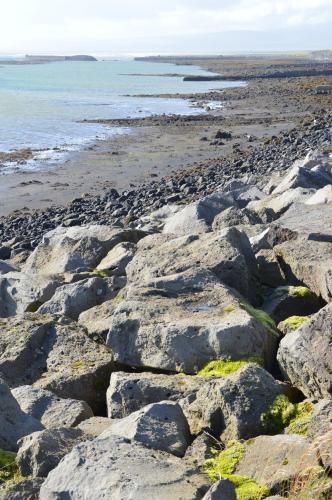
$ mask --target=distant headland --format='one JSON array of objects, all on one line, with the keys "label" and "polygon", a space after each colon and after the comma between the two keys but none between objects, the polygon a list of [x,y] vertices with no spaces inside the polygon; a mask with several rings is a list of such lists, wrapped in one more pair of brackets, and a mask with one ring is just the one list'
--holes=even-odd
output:
[{"label": "distant headland", "polygon": [[73,61],[86,62],[94,62],[98,60],[94,57],[89,55],[79,55],[65,56],[43,55],[27,55],[23,58],[11,59],[1,60],[0,64],[5,65],[14,65],[37,64],[43,64],[55,62]]}]

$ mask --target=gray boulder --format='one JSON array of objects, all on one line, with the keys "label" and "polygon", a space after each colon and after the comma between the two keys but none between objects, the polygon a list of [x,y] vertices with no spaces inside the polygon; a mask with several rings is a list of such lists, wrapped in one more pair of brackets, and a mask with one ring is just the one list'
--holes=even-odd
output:
[{"label": "gray boulder", "polygon": [[51,298],[56,290],[62,283],[62,279],[54,279],[51,277],[46,277],[20,272],[10,272],[0,277],[0,317],[4,318],[9,317],[27,312],[33,312],[37,310],[40,305]]},{"label": "gray boulder", "polygon": [[7,274],[10,272],[18,272],[19,270],[15,267],[13,266],[9,263],[3,260],[0,260],[0,276],[3,275]]},{"label": "gray boulder", "polygon": [[266,366],[271,366],[275,354],[277,335],[269,326],[250,314],[253,309],[248,308],[235,291],[226,287],[217,280],[211,272],[202,269],[156,279],[142,286],[136,284],[128,288],[126,298],[118,307],[113,315],[106,344],[112,349],[115,361],[122,364],[141,368],[146,367],[190,374],[194,374],[209,361],[228,358],[239,359],[255,357],[262,359]]},{"label": "gray boulder", "polygon": [[91,278],[79,282],[59,287],[51,299],[43,304],[38,310],[39,313],[44,314],[59,314],[70,318],[76,321],[82,312],[102,303],[107,298],[108,290],[108,286],[107,281],[102,278]]},{"label": "gray boulder", "polygon": [[110,385],[107,392],[107,398],[108,416],[113,419],[117,419],[125,417],[150,404],[167,400],[176,402],[180,399],[196,392],[202,384],[201,380],[196,378],[183,375],[170,375],[156,374],[147,372],[137,373],[115,372],[111,376]]},{"label": "gray boulder", "polygon": [[253,364],[249,364],[226,378],[217,378],[206,382],[194,396],[188,397],[180,401],[181,405],[189,423],[192,434],[197,434],[206,429],[216,437],[220,438],[225,442],[235,439],[246,439],[263,433],[264,429],[261,415],[266,412],[277,396],[285,391],[284,386],[273,379],[271,375],[263,369]]},{"label": "gray boulder", "polygon": [[284,192],[280,193],[275,193],[268,196],[258,201],[253,201],[248,204],[247,208],[255,213],[260,214],[264,212],[273,211],[277,218],[286,212],[292,205],[297,204],[304,203],[312,197],[315,193],[315,189],[310,189],[298,187],[294,189],[289,189]]},{"label": "gray boulder", "polygon": [[330,474],[332,470],[332,428],[330,431],[323,435],[318,438],[313,444],[313,446],[316,450],[318,458],[327,473]]},{"label": "gray boulder", "polygon": [[206,494],[202,500],[236,500],[236,494],[234,485],[231,481],[227,480],[221,480],[214,484]]},{"label": "gray boulder", "polygon": [[10,391],[9,387],[0,379],[0,448],[9,451],[16,451],[18,448],[17,443],[19,439],[33,432],[42,430],[43,428],[42,424],[37,420],[24,412],[20,407],[18,403]]},{"label": "gray boulder", "polygon": [[257,274],[257,267],[254,255],[247,236],[233,227],[216,232],[199,235],[192,235],[175,238],[170,235],[162,235],[145,239],[139,244],[137,253],[127,268],[128,284],[137,282],[141,284],[155,278],[179,273],[191,269],[197,270],[201,268],[208,269],[214,273],[217,278],[227,285],[235,288],[245,297],[251,298],[256,296],[255,282]]},{"label": "gray boulder", "polygon": [[277,324],[286,319],[292,316],[308,316],[317,312],[323,306],[321,299],[308,289],[304,287],[291,287],[285,286],[276,288],[267,298],[263,303],[262,308]]},{"label": "gray boulder", "polygon": [[331,204],[332,202],[332,185],[330,184],[328,185],[327,185],[323,188],[319,190],[314,194],[309,199],[305,201],[305,204],[310,205]]},{"label": "gray boulder", "polygon": [[84,420],[91,418],[93,414],[91,409],[85,401],[81,401],[70,399],[64,399],[57,396],[51,392],[27,385],[18,387],[12,390],[12,394],[18,402],[22,410],[27,414],[40,421],[46,429],[61,427],[74,427]]},{"label": "gray boulder", "polygon": [[213,222],[212,227],[213,231],[218,231],[222,229],[227,228],[232,226],[247,225],[261,224],[261,220],[259,216],[254,212],[245,208],[241,209],[237,207],[229,207],[216,216]]},{"label": "gray boulder", "polygon": [[102,436],[90,443],[86,442],[75,447],[48,476],[40,491],[40,500],[48,500],[65,497],[69,500],[80,500],[85,497],[91,500],[100,500],[100,498],[134,498],[138,500],[154,499],[163,500],[197,499],[202,498],[210,486],[206,476],[196,469],[189,466],[181,459],[157,450],[150,450],[137,442],[131,442],[127,439],[111,435],[106,437]]},{"label": "gray boulder", "polygon": [[210,459],[214,457],[214,452],[220,445],[220,451],[223,447],[222,444],[217,442],[215,438],[206,432],[203,432],[197,436],[192,443],[186,450],[185,458],[194,462],[197,466],[203,467],[206,460]]},{"label": "gray boulder", "polygon": [[332,429],[332,400],[320,400],[315,406],[311,421],[308,426],[308,438],[313,440],[322,435],[325,434]]},{"label": "gray boulder", "polygon": [[122,437],[141,442],[144,446],[170,453],[176,456],[183,457],[191,441],[191,437],[187,421],[180,406],[176,402],[162,401],[164,402],[154,403],[143,408],[122,419],[115,423],[106,431],[107,435],[114,434]]},{"label": "gray boulder", "polygon": [[238,462],[233,473],[237,475],[250,477],[256,480],[258,484],[268,486],[272,493],[282,493],[284,488],[288,486],[290,482],[300,475],[306,468],[318,466],[318,462],[314,448],[311,446],[309,441],[302,436],[282,434],[284,435],[266,436],[260,436],[248,441],[244,445],[243,458]]},{"label": "gray boulder", "polygon": [[233,197],[227,193],[217,192],[191,204],[186,206],[182,209],[166,220],[164,227],[163,232],[167,234],[171,234],[180,236],[194,234],[204,233],[210,230],[214,219],[219,213],[235,203]]},{"label": "gray boulder", "polygon": [[110,276],[122,276],[126,274],[126,268],[129,263],[133,258],[135,254],[136,250],[136,244],[129,242],[123,242],[125,243],[120,243],[114,247],[98,265],[97,268],[99,270],[105,272]]},{"label": "gray boulder", "polygon": [[80,429],[56,428],[33,433],[19,441],[19,449],[16,458],[16,462],[22,475],[25,476],[44,477],[59,464],[60,460],[71,451],[74,446],[87,439],[87,436]]},{"label": "gray boulder", "polygon": [[77,427],[77,428],[81,430],[92,439],[97,437],[109,429],[111,425],[113,425],[116,420],[112,420],[108,418],[104,417],[92,417],[88,419],[81,422]]},{"label": "gray boulder", "polygon": [[33,314],[27,314],[23,316],[2,320],[0,334],[0,374],[12,388],[28,384],[38,388],[49,390],[60,397],[86,401],[95,412],[103,411],[105,406],[105,395],[112,367],[112,354],[107,347],[96,343],[89,338],[84,329],[75,323],[63,318],[54,318],[50,316]]},{"label": "gray boulder", "polygon": [[44,480],[43,478],[31,478],[33,479],[28,479],[15,483],[11,484],[10,486],[6,486],[6,489],[3,491],[0,490],[0,500],[39,500],[39,492]]},{"label": "gray boulder", "polygon": [[89,225],[91,226],[82,226],[65,228],[60,226],[54,230],[46,234],[41,242],[28,259],[24,268],[26,272],[35,273],[48,276],[77,271],[90,271],[96,268],[101,261],[108,253],[113,248],[119,243],[127,241],[135,243],[146,234],[142,232],[134,230],[124,230],[107,226]]},{"label": "gray boulder", "polygon": [[332,340],[332,302],[322,309],[308,321],[304,323],[302,327],[286,335],[281,341],[277,356],[280,367],[283,373],[292,384],[299,389],[308,397],[325,398],[330,399],[332,392],[331,370],[332,362],[331,344]]},{"label": "gray boulder", "polygon": [[284,177],[275,189],[274,188],[273,194],[281,193],[298,187],[307,188],[314,188],[319,189],[327,185],[332,183],[331,162],[328,156],[324,156],[316,153],[310,153],[305,159],[296,161],[293,166]]},{"label": "gray boulder", "polygon": [[272,250],[262,249],[256,255],[257,264],[258,268],[259,276],[262,284],[274,288],[285,285],[286,283],[285,277],[280,267],[276,256]]}]

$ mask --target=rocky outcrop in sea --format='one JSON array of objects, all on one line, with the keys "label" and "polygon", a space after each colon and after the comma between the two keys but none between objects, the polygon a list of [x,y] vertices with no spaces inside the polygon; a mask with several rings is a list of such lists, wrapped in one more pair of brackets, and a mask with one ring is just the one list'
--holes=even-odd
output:
[{"label": "rocky outcrop in sea", "polygon": [[[193,499],[330,498],[332,493],[331,461],[332,427],[331,341],[332,321],[332,156],[324,150],[313,150],[281,172],[270,171],[258,184],[256,174],[225,180],[221,189],[213,189],[213,180],[201,197],[198,178],[193,177],[180,192],[192,187],[192,196],[184,206],[174,183],[172,196],[152,197],[151,209],[142,212],[138,204],[133,223],[110,222],[105,213],[82,199],[71,204],[71,210],[80,203],[80,212],[59,213],[47,222],[46,214],[37,234],[32,224],[30,239],[12,238],[10,221],[3,224],[1,234],[11,236],[0,249],[0,498],[7,499],[163,499],[185,500]],[[108,203],[123,204],[115,210],[122,210],[127,197],[113,193]]]}]

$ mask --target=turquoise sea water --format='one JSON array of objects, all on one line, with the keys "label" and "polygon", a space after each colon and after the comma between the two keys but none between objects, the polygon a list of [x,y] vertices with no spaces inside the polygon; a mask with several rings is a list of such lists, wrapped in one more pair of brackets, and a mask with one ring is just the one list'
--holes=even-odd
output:
[{"label": "turquoise sea water", "polygon": [[[208,74],[204,71],[191,66],[176,66],[169,64],[138,62],[131,60],[112,60],[93,62],[65,62],[37,65],[0,66],[0,151],[8,151],[25,148],[43,150],[39,155],[39,162],[52,161],[60,158],[65,151],[76,149],[96,139],[105,137],[113,133],[124,132],[99,125],[78,123],[81,120],[86,119],[131,117],[165,113],[169,114],[173,113],[186,114],[200,111],[192,107],[187,101],[175,99],[146,98],[128,97],[138,94],[148,94],[198,92],[236,85],[229,82],[183,82],[182,78],[163,76],[137,76],[137,74],[165,74],[170,73],[193,74]],[[32,162],[23,168],[35,168],[38,162]]]}]

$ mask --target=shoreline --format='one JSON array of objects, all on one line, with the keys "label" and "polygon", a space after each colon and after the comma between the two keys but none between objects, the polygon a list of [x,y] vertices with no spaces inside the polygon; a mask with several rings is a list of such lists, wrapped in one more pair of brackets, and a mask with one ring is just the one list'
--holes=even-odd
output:
[{"label": "shoreline", "polygon": [[[51,205],[64,206],[78,196],[88,193],[92,196],[99,196],[114,188],[121,192],[127,189],[135,189],[154,180],[160,181],[163,177],[175,176],[195,168],[203,170],[235,156],[241,157],[255,149],[264,148],[264,143],[281,132],[286,132],[295,127],[303,120],[309,119],[331,105],[331,96],[311,96],[311,90],[316,85],[329,82],[332,77],[308,78],[252,80],[245,86],[232,87],[203,93],[163,94],[158,96],[175,99],[183,98],[204,108],[208,102],[222,103],[222,108],[195,115],[157,116],[116,120],[96,120],[92,121],[112,127],[130,127],[130,136],[112,137],[106,140],[97,141],[81,151],[71,153],[66,161],[47,171],[15,172],[9,176],[1,175],[0,198],[0,216],[6,216],[13,212],[17,214],[47,209]],[[231,133],[233,139],[218,142],[215,137],[219,130]],[[217,70],[215,66],[208,61],[201,61],[201,68]]]}]

